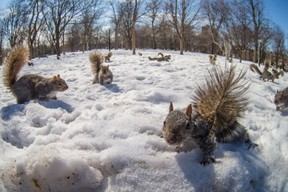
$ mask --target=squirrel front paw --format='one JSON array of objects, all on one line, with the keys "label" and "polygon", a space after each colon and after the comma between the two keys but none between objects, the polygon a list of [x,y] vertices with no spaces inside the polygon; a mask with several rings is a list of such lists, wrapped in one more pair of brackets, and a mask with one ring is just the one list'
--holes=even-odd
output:
[{"label": "squirrel front paw", "polygon": [[216,162],[215,158],[213,157],[203,157],[203,158],[200,163],[201,165],[205,166]]},{"label": "squirrel front paw", "polygon": [[259,146],[257,145],[259,144],[253,143],[252,142],[248,144],[248,150],[252,148],[253,149]]},{"label": "squirrel front paw", "polygon": [[182,146],[176,146],[175,152],[176,151],[178,153],[183,152],[183,150]]}]

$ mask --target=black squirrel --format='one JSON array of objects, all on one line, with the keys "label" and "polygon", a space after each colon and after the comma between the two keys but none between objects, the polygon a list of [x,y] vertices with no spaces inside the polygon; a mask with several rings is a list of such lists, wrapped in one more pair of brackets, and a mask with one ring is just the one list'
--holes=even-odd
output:
[{"label": "black squirrel", "polygon": [[173,110],[173,103],[170,103],[169,112],[163,124],[162,132],[165,140],[168,144],[175,145],[177,152],[179,152],[186,147],[187,143],[193,141],[198,145],[203,153],[201,164],[205,165],[216,162],[212,154],[216,147],[216,142],[244,142],[248,144],[248,148],[253,148],[257,146],[257,144],[252,143],[246,130],[238,121],[242,116],[248,101],[248,100],[244,95],[248,88],[245,82],[241,82],[243,79],[247,71],[241,71],[237,76],[235,70],[235,66],[231,66],[230,68],[223,70],[215,66],[213,69],[209,71],[209,76],[206,76],[206,81],[202,85],[198,85],[194,99],[193,109],[191,103],[185,110]]}]

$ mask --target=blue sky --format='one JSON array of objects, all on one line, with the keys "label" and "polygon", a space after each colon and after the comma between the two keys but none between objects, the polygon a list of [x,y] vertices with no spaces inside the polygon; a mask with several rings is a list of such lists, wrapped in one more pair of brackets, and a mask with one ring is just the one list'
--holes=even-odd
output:
[{"label": "blue sky", "polygon": [[0,0],[0,10],[4,9],[7,5],[9,1],[10,2],[9,0]]},{"label": "blue sky", "polygon": [[[265,5],[266,15],[267,17],[281,27],[282,29],[285,33],[287,37],[286,44],[287,47],[288,45],[288,0],[263,0]],[[0,10],[5,8],[7,6],[10,1],[11,0],[0,0]]]},{"label": "blue sky", "polygon": [[280,26],[287,36],[288,36],[288,0],[264,0],[266,13],[266,16],[275,23]]}]

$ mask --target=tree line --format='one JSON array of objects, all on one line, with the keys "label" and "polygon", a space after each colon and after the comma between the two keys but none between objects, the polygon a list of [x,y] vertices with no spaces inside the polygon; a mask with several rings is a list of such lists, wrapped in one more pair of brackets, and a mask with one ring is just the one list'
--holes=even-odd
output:
[{"label": "tree line", "polygon": [[283,68],[287,60],[287,49],[285,45],[286,35],[280,27],[265,16],[265,5],[263,0],[123,0],[36,0],[11,0],[7,8],[1,12],[0,21],[0,55],[4,56],[6,51],[19,44],[27,44],[31,53],[31,58],[52,54],[56,54],[58,59],[68,51],[85,51],[98,48],[117,49],[122,48],[131,50],[132,54],[136,54],[136,49],[159,49],[176,50],[183,54],[187,51],[198,52],[231,56],[242,59],[260,63],[266,58],[272,58],[274,64]]}]

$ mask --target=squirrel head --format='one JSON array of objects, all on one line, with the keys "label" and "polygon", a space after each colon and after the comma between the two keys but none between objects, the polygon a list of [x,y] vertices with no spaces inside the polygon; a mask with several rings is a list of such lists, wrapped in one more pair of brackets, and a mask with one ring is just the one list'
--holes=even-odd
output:
[{"label": "squirrel head", "polygon": [[192,107],[191,103],[186,109],[185,112],[183,112],[179,110],[175,110],[173,109],[173,105],[174,104],[170,103],[169,108],[169,112],[163,124],[162,132],[165,140],[168,144],[174,145],[178,145],[182,142],[185,137],[190,135],[189,134],[187,135],[187,130],[188,132],[190,131],[190,127],[192,112]]},{"label": "squirrel head", "polygon": [[57,90],[55,91],[60,91],[60,92],[64,91],[68,89],[68,86],[66,82],[61,77],[60,79],[60,75],[59,74],[55,76],[54,75],[52,79],[55,89]]}]

